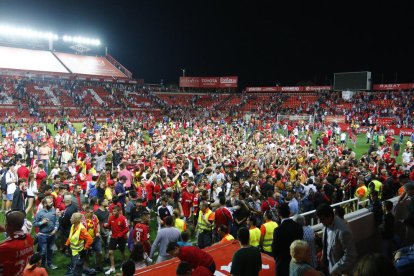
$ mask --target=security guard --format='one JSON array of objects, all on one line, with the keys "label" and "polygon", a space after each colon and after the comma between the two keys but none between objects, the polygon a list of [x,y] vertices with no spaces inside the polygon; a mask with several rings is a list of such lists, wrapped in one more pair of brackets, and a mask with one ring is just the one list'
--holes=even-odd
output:
[{"label": "security guard", "polygon": [[227,226],[225,225],[220,225],[219,230],[218,228],[218,233],[221,239],[220,244],[225,243],[229,241],[235,240],[234,239],[234,238],[230,233],[229,235],[229,230]]},{"label": "security guard", "polygon": [[72,225],[70,231],[70,233],[65,245],[70,246],[72,253],[72,262],[71,266],[73,275],[75,276],[82,275],[83,269],[84,258],[86,257],[86,252],[92,244],[93,240],[92,238],[82,223],[81,223],[83,216],[81,213],[74,213],[71,218]]},{"label": "security guard", "polygon": [[378,192],[378,198],[381,199],[382,193],[382,183],[380,181],[376,180],[372,180],[369,185],[369,187],[371,191],[374,190]]},{"label": "security guard", "polygon": [[198,235],[198,247],[201,249],[212,245],[212,231],[214,228],[214,212],[211,211],[206,201],[202,201],[200,204],[200,209],[198,217],[197,225]]},{"label": "security guard", "polygon": [[263,252],[267,254],[268,255],[272,256],[272,247],[271,247],[273,239],[273,235],[274,231],[278,226],[278,224],[272,220],[272,215],[270,211],[266,211],[264,215],[264,218],[265,222],[261,227],[260,232],[261,230],[261,238],[260,242],[262,246],[263,250]]}]

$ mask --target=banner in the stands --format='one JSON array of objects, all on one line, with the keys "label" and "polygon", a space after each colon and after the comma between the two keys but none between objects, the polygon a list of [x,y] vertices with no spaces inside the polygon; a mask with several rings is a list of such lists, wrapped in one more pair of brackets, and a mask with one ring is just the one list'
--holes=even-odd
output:
[{"label": "banner in the stands", "polygon": [[297,92],[309,92],[324,91],[328,91],[332,90],[332,86],[278,86],[274,87],[248,87],[246,88],[246,92],[251,93],[263,93],[282,92],[288,93]]},{"label": "banner in the stands", "polygon": [[373,86],[373,90],[376,91],[396,90],[405,90],[414,89],[414,83],[404,83],[402,84],[374,84]]},{"label": "banner in the stands", "polygon": [[236,76],[224,76],[220,77],[180,77],[179,83],[182,88],[186,87],[187,88],[237,88],[238,81],[238,77]]}]

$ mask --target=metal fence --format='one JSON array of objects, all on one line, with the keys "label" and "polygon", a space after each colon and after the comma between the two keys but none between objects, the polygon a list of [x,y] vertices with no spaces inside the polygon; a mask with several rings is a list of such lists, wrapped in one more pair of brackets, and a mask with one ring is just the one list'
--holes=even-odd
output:
[{"label": "metal fence", "polygon": [[[331,205],[331,207],[335,209],[335,207],[339,206],[343,208],[345,210],[345,214],[346,214],[359,210],[360,208],[364,208],[368,206],[369,200],[360,201],[358,198],[353,198],[348,200],[347,200],[337,203]],[[299,214],[305,217],[306,223],[307,225],[311,226],[315,225],[319,223],[319,221],[316,215],[316,210],[312,210],[304,213]]]}]

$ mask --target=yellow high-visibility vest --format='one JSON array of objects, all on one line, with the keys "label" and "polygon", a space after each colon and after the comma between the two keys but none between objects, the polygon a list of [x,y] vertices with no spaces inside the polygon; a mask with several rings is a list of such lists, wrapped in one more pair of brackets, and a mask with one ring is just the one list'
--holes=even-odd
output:
[{"label": "yellow high-visibility vest", "polygon": [[380,182],[381,181],[375,180],[370,181],[374,184],[374,190],[378,192],[378,198],[381,199],[382,191],[382,183]]},{"label": "yellow high-visibility vest", "polygon": [[270,221],[263,224],[265,226],[266,232],[263,241],[263,250],[266,252],[272,252],[271,244],[272,244],[273,239],[273,235],[274,231],[278,226],[278,224],[277,223],[273,221]]},{"label": "yellow high-visibility vest", "polygon": [[256,227],[249,230],[250,237],[249,242],[250,245],[255,247],[259,247],[261,235],[261,232],[259,228]]},{"label": "yellow high-visibility vest", "polygon": [[206,231],[211,231],[213,229],[214,225],[214,223],[210,226],[207,225],[202,218],[203,215],[208,222],[208,220],[209,217],[212,212],[209,208],[208,210],[204,215],[200,209],[199,213],[197,226],[198,228],[201,232]]},{"label": "yellow high-visibility vest", "polygon": [[79,255],[77,254],[84,249],[84,245],[85,241],[79,239],[81,230],[83,228],[85,228],[82,223],[80,223],[77,230],[73,233],[74,229],[74,225],[71,226],[70,235],[69,233],[70,242],[70,246],[72,253],[73,256]]},{"label": "yellow high-visibility vest", "polygon": [[186,225],[185,221],[179,218],[176,218],[175,221],[175,228],[177,228],[180,232],[180,233],[185,231],[186,229]]}]

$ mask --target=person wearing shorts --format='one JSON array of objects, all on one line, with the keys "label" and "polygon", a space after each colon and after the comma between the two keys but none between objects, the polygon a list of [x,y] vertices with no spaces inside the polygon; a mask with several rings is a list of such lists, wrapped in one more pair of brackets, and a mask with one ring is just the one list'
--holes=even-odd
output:
[{"label": "person wearing shorts", "polygon": [[109,255],[111,267],[108,271],[105,272],[106,276],[115,272],[115,265],[114,252],[118,247],[120,251],[122,257],[122,261],[125,262],[125,255],[124,253],[127,241],[127,234],[129,230],[127,219],[121,214],[121,209],[119,206],[115,206],[112,211],[112,213],[107,222],[104,226],[111,229],[112,233],[110,239],[108,248],[109,250]]}]

